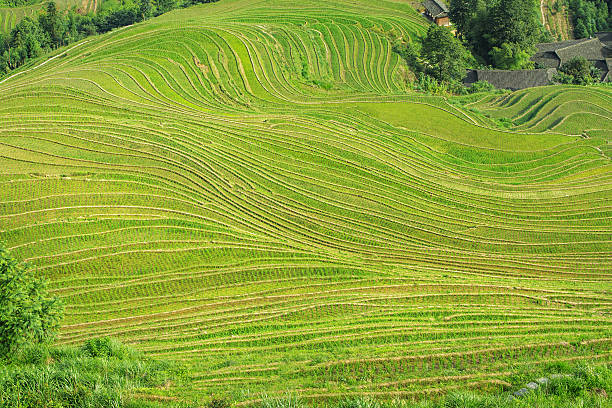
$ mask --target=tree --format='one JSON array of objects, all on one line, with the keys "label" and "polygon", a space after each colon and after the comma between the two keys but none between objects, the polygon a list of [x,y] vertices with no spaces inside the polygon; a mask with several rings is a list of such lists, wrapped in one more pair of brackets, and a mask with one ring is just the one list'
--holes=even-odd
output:
[{"label": "tree", "polygon": [[58,298],[50,296],[46,288],[46,284],[44,280],[35,276],[31,268],[26,264],[20,264],[4,247],[0,247],[0,356],[7,356],[23,345],[30,342],[44,342],[52,339],[61,319],[63,308]]},{"label": "tree", "polygon": [[37,57],[42,54],[43,50],[49,43],[48,35],[44,32],[38,23],[28,17],[26,17],[16,25],[10,34],[9,47],[9,67],[13,69],[23,64],[27,59]]},{"label": "tree", "polygon": [[393,51],[397,53],[401,57],[404,59],[410,69],[415,73],[423,71],[423,67],[420,60],[420,52],[418,47],[416,43],[410,42],[400,42],[393,45]]},{"label": "tree", "polygon": [[534,0],[497,0],[493,1],[473,0],[451,0],[449,14],[461,37],[483,64],[493,64],[499,68],[510,66],[518,67],[527,66],[526,60],[535,52],[535,44],[541,40],[546,32],[538,20],[538,11]]},{"label": "tree", "polygon": [[156,11],[155,13],[156,15],[160,15],[169,11],[175,8],[176,6],[176,0],[155,0]]},{"label": "tree", "polygon": [[428,73],[439,80],[446,81],[460,80],[465,77],[469,59],[469,54],[458,39],[457,40],[447,28],[435,25],[430,25],[426,36],[423,40],[422,51],[422,57],[426,64]]},{"label": "tree", "polygon": [[47,33],[51,47],[56,48],[63,45],[63,40],[64,30],[62,26],[63,21],[60,15],[58,14],[55,2],[51,1],[47,6],[46,13],[41,15],[39,18],[39,23],[43,30]]},{"label": "tree", "polygon": [[569,5],[570,11],[573,19],[574,29],[574,34],[576,38],[587,38],[598,31],[604,31],[610,29],[610,10],[612,10],[612,2],[604,0],[570,0]]},{"label": "tree", "polygon": [[502,47],[503,43],[514,44],[521,49],[526,51],[533,48],[537,43],[541,34],[541,26],[538,19],[536,5],[534,0],[500,0],[491,7],[489,14],[487,36],[491,49],[494,47]]},{"label": "tree", "polygon": [[139,13],[141,20],[145,20],[151,17],[152,15],[152,5],[151,0],[139,0]]},{"label": "tree", "polygon": [[495,67],[502,69],[516,70],[521,69],[533,69],[534,63],[529,59],[533,53],[531,49],[528,51],[522,49],[518,44],[509,43],[505,43],[500,47],[493,47],[489,54]]},{"label": "tree", "polygon": [[451,0],[449,7],[449,16],[457,31],[464,38],[470,31],[476,13],[479,7],[479,0]]},{"label": "tree", "polygon": [[590,34],[583,21],[579,19],[575,25],[574,32],[574,34],[576,38],[588,38]]},{"label": "tree", "polygon": [[0,33],[0,54],[2,54],[8,47],[8,39],[1,31]]},{"label": "tree", "polygon": [[583,57],[579,56],[573,58],[569,61],[561,65],[559,72],[565,75],[559,75],[555,78],[558,82],[565,83],[569,83],[579,85],[588,85],[598,81],[599,77],[597,70],[594,70],[591,63]]}]

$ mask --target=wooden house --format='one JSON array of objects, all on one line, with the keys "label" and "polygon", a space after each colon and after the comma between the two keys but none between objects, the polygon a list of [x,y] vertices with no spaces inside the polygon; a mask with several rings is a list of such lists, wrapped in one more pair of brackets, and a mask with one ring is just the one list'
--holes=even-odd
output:
[{"label": "wooden house", "polygon": [[450,19],[448,13],[449,12],[448,8],[445,3],[440,0],[425,0],[423,3],[425,10],[424,14],[437,24],[437,25],[442,26],[451,26]]}]

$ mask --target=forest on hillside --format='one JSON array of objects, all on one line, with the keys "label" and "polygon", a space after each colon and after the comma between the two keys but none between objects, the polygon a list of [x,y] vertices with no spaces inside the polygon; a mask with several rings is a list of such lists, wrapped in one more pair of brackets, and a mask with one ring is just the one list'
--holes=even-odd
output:
[{"label": "forest on hillside", "polygon": [[608,0],[558,0],[566,3],[571,11],[572,21],[574,28],[574,34],[576,38],[587,38],[593,36],[595,33],[612,29],[612,2]]}]

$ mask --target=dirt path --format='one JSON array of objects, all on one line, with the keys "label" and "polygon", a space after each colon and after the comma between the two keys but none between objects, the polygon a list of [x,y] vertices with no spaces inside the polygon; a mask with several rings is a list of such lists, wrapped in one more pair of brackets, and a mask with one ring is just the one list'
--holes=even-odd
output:
[{"label": "dirt path", "polygon": [[544,9],[544,4],[545,0],[540,0],[540,9],[541,13],[542,23],[548,31],[550,31],[550,27],[546,19]]},{"label": "dirt path", "polygon": [[570,22],[569,13],[566,6],[560,6],[560,8],[553,10],[547,0],[540,0],[540,11],[543,25],[551,34],[561,40],[567,40],[573,38],[573,29]]}]

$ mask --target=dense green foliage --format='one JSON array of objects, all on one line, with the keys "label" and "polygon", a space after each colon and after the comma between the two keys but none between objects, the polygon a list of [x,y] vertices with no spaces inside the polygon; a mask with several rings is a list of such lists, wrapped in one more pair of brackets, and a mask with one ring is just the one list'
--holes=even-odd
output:
[{"label": "dense green foliage", "polygon": [[18,7],[26,5],[34,4],[39,2],[43,0],[0,0],[0,7]]},{"label": "dense green foliage", "polygon": [[574,27],[574,34],[575,38],[587,38],[593,36],[596,32],[609,30],[612,29],[612,2],[608,0],[557,0],[568,4],[571,12],[572,20]]},{"label": "dense green foliage", "polygon": [[138,14],[134,6],[124,6],[96,16],[88,15],[81,15],[71,10],[62,14],[57,10],[54,2],[48,4],[45,14],[41,14],[37,21],[27,17],[20,21],[16,26],[0,43],[0,74],[6,73],[51,50],[68,44],[99,32],[104,32],[120,26],[132,24],[138,20]]},{"label": "dense green foliage", "polygon": [[427,68],[427,72],[437,79],[444,81],[458,81],[463,79],[469,63],[469,55],[459,40],[456,39],[447,28],[435,25],[431,25],[422,43],[422,57]]},{"label": "dense green foliage", "polygon": [[559,83],[581,85],[590,85],[594,83],[599,82],[601,74],[593,65],[592,63],[588,61],[583,57],[575,57],[560,66],[559,73],[555,76],[555,80]]},{"label": "dense green foliage", "polygon": [[31,346],[24,349],[8,364],[0,365],[0,405],[4,408],[124,408],[183,407],[173,399],[167,399],[160,403],[142,401],[132,395],[164,386],[180,377],[180,371],[168,363],[147,358],[140,353],[112,339],[103,338],[86,341],[81,347],[59,347]]},{"label": "dense green foliage", "polygon": [[541,26],[538,21],[537,12],[538,2],[535,0],[499,0],[490,3],[491,5],[487,9],[486,22],[486,26],[487,33],[482,40],[486,40],[491,48],[500,47],[505,44],[512,44],[524,49],[528,49],[535,46],[541,36]]},{"label": "dense green foliage", "polygon": [[534,64],[530,60],[533,48],[529,48],[525,49],[516,43],[504,43],[499,47],[493,47],[489,53],[492,63],[496,68],[512,70],[525,69],[533,68]]},{"label": "dense green foliage", "polygon": [[449,13],[451,20],[456,27],[459,37],[464,39],[477,58],[484,64],[489,64],[501,69],[514,69],[531,68],[529,58],[535,51],[535,46],[543,37],[544,30],[538,19],[536,0],[499,0],[491,2],[480,0],[451,0],[450,4]]},{"label": "dense green foliage", "polygon": [[61,320],[63,309],[58,298],[49,295],[45,281],[37,277],[30,266],[19,262],[4,248],[0,245],[0,358],[10,358],[19,348],[31,343],[44,343],[53,338]]},{"label": "dense green foliage", "polygon": [[425,36],[414,42],[402,41],[395,41],[393,49],[406,63],[407,67],[414,73],[414,79],[411,83],[412,89],[432,94],[457,93],[465,93],[470,91],[459,82],[465,77],[466,69],[474,63],[473,58],[458,39],[452,35],[448,28],[435,25],[430,25]]}]

